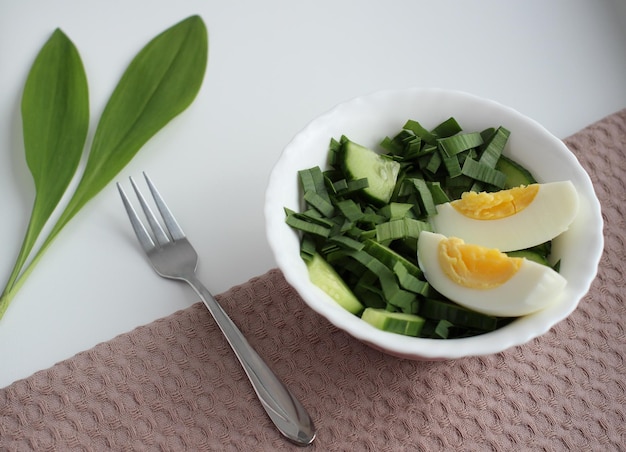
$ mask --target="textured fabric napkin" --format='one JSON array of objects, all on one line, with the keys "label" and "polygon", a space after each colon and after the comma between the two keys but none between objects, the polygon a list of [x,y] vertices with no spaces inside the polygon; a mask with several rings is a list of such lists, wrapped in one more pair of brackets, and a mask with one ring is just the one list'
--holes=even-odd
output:
[{"label": "textured fabric napkin", "polygon": [[[613,451],[626,448],[626,368],[625,243],[626,109],[601,120],[565,140],[591,176],[603,208],[606,244],[597,279],[577,310],[542,337],[499,354],[440,362],[414,362],[388,356],[364,345],[340,331],[307,307],[276,268],[217,297],[255,348],[310,411],[318,428],[318,436],[310,450],[363,451],[437,450],[496,451],[544,450]],[[198,304],[119,336],[0,390],[0,450],[217,450],[299,450],[281,437],[262,409],[237,361],[202,304]]]}]

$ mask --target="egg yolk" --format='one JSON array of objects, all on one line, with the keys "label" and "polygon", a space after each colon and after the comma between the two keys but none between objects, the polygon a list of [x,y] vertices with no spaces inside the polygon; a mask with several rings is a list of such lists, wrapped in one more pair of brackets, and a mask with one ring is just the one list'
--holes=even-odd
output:
[{"label": "egg yolk", "polygon": [[453,281],[465,287],[476,289],[489,289],[499,286],[511,278],[519,269],[522,264],[523,259],[510,257],[496,249],[466,243],[461,239],[454,237],[450,237],[440,240],[438,247],[439,264],[446,275]]},{"label": "egg yolk", "polygon": [[469,192],[463,193],[461,199],[451,202],[451,204],[458,212],[467,217],[479,220],[493,220],[507,217],[516,214],[531,204],[539,190],[539,183],[526,186],[521,186],[496,192]]}]

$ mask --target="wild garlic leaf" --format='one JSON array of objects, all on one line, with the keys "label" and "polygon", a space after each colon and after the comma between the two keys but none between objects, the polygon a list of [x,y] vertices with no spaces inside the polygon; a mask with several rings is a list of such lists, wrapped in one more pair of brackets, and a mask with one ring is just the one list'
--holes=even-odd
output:
[{"label": "wild garlic leaf", "polygon": [[[26,80],[21,103],[23,134],[26,162],[34,180],[35,188],[35,198],[29,223],[13,272],[9,279],[8,286],[12,285],[17,277],[44,226],[62,197],[74,175],[80,161],[88,130],[89,120],[89,104],[87,79],[79,53],[73,43],[60,29],[56,29],[37,55]],[[5,307],[0,303],[0,315]]]},{"label": "wild garlic leaf", "polygon": [[104,188],[133,157],[146,142],[172,119],[187,108],[199,92],[205,73],[208,56],[208,34],[204,23],[199,16],[191,16],[163,32],[146,45],[132,61],[123,75],[106,106],[98,125],[84,173],[74,195],[59,222],[60,228],[81,209],[83,205]]},{"label": "wild garlic leaf", "polygon": [[[145,46],[130,63],[107,103],[98,124],[84,171],[76,189],[51,231],[26,268],[9,283],[0,297],[0,319],[8,304],[48,247],[63,228],[85,204],[102,190],[136,154],[143,145],[162,128],[190,105],[199,92],[205,74],[208,57],[208,33],[203,20],[195,14],[187,18],[158,35]],[[50,167],[42,166],[46,178],[55,178],[55,172]]]}]

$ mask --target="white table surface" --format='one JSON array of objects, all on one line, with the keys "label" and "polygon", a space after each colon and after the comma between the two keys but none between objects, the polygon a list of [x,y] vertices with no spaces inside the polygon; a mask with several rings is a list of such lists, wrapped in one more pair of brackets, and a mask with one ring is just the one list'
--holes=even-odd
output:
[{"label": "white table surface", "polygon": [[[0,0],[0,278],[4,284],[16,257],[29,216],[34,190],[24,159],[19,108],[22,87],[34,57],[54,29],[60,26],[79,48],[89,79],[93,130],[105,102],[130,58],[153,36],[191,14],[201,14],[209,30],[209,64],[203,87],[193,105],[150,141],[118,177],[128,187],[127,178],[147,170],[165,196],[201,256],[199,275],[216,295],[276,266],[265,238],[263,204],[268,175],[286,144],[311,119],[345,100],[381,89],[417,86],[463,90],[504,103],[539,121],[558,137],[564,138],[593,122],[626,106],[626,4],[622,0],[442,1],[318,1],[112,0]],[[0,322],[0,388],[129,330],[192,305],[197,299],[187,286],[157,277],[137,247],[114,185],[110,185],[67,226],[30,276]]]}]

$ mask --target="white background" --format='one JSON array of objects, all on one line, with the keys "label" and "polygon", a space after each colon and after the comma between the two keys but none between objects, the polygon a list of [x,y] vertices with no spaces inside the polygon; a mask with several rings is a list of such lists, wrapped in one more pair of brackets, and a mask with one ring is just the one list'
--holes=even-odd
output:
[{"label": "white background", "polygon": [[[0,0],[0,280],[4,284],[16,257],[29,216],[35,188],[24,160],[19,106],[22,87],[34,57],[57,26],[71,38],[81,53],[90,85],[91,135],[104,105],[128,62],[152,37],[190,14],[201,14],[209,30],[209,64],[204,84],[195,103],[146,145],[117,178],[128,188],[127,178],[147,171],[165,196],[201,256],[199,275],[216,295],[276,266],[265,239],[263,204],[268,175],[288,141],[313,118],[345,100],[381,89],[417,86],[463,90],[501,102],[537,120],[560,139],[626,106],[626,4],[620,0],[442,1],[380,1],[106,0]],[[0,322],[0,388],[124,332],[189,306],[197,300],[189,287],[157,277],[136,244],[114,185],[110,185],[65,228],[31,275]]]}]

